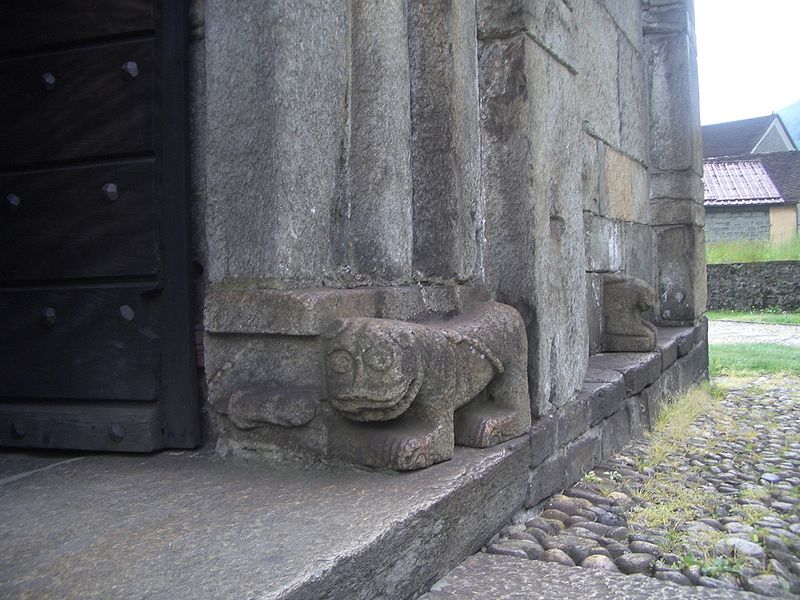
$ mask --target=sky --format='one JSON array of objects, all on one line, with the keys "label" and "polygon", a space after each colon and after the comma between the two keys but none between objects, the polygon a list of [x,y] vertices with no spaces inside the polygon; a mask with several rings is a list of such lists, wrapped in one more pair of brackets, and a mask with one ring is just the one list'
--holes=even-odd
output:
[{"label": "sky", "polygon": [[800,100],[800,40],[798,36],[800,20],[800,0],[695,0],[696,32],[697,37],[701,119],[702,125],[767,115]]}]

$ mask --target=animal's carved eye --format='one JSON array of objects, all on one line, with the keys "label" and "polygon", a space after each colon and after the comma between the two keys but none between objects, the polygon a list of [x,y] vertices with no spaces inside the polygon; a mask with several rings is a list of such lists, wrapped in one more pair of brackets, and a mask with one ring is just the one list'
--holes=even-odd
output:
[{"label": "animal's carved eye", "polygon": [[382,344],[377,344],[364,350],[363,355],[364,363],[370,368],[376,371],[383,371],[389,368],[392,362],[393,355],[391,348]]},{"label": "animal's carved eye", "polygon": [[328,364],[330,369],[334,372],[340,374],[344,374],[350,371],[353,367],[353,363],[354,361],[352,356],[349,352],[342,350],[336,350],[328,355]]}]

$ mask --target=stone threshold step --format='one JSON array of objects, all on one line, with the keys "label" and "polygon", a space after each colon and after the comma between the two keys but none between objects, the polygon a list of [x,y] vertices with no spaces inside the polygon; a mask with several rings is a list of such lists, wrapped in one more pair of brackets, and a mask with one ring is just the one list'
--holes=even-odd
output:
[{"label": "stone threshold step", "polygon": [[217,598],[273,600],[407,598],[417,594],[485,543],[522,504],[526,493],[528,440],[525,436],[489,450],[457,448],[454,460],[420,471],[402,474],[370,472],[348,468],[309,469],[234,462],[202,452],[165,452],[151,456],[95,455],[47,460],[39,453],[27,462],[25,452],[0,453],[0,597],[63,598],[167,598],[171,600]]}]

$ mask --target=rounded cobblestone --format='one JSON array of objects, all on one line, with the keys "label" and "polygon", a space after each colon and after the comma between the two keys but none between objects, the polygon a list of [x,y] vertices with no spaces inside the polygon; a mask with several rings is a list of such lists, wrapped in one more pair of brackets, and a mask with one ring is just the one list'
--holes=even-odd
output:
[{"label": "rounded cobblestone", "polygon": [[[594,569],[617,570],[633,575],[649,575],[675,584],[746,590],[772,596],[800,593],[800,399],[800,378],[778,375],[719,382],[728,390],[716,410],[702,414],[692,423],[686,443],[662,464],[647,466],[639,459],[650,450],[647,440],[634,443],[593,470],[591,476],[543,503],[541,514],[522,525],[507,528],[503,537],[487,548],[487,552],[527,555],[518,544],[525,543],[542,547],[537,559]],[[656,511],[671,498],[645,500],[640,491],[656,478],[670,478],[676,487],[693,489],[702,501],[667,527],[644,527],[639,516],[642,510]]]}]

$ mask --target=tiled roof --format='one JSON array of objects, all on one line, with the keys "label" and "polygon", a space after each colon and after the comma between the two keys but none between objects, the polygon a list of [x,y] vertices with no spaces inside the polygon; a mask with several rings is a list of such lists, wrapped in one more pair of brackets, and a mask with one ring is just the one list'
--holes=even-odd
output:
[{"label": "tiled roof", "polygon": [[703,153],[704,158],[741,155],[749,153],[764,134],[769,126],[776,117],[774,114],[766,116],[703,126],[702,131]]},{"label": "tiled roof", "polygon": [[704,200],[706,206],[764,205],[783,204],[784,200],[770,178],[761,162],[761,157],[757,158],[750,157],[746,160],[709,160],[704,163]]}]

